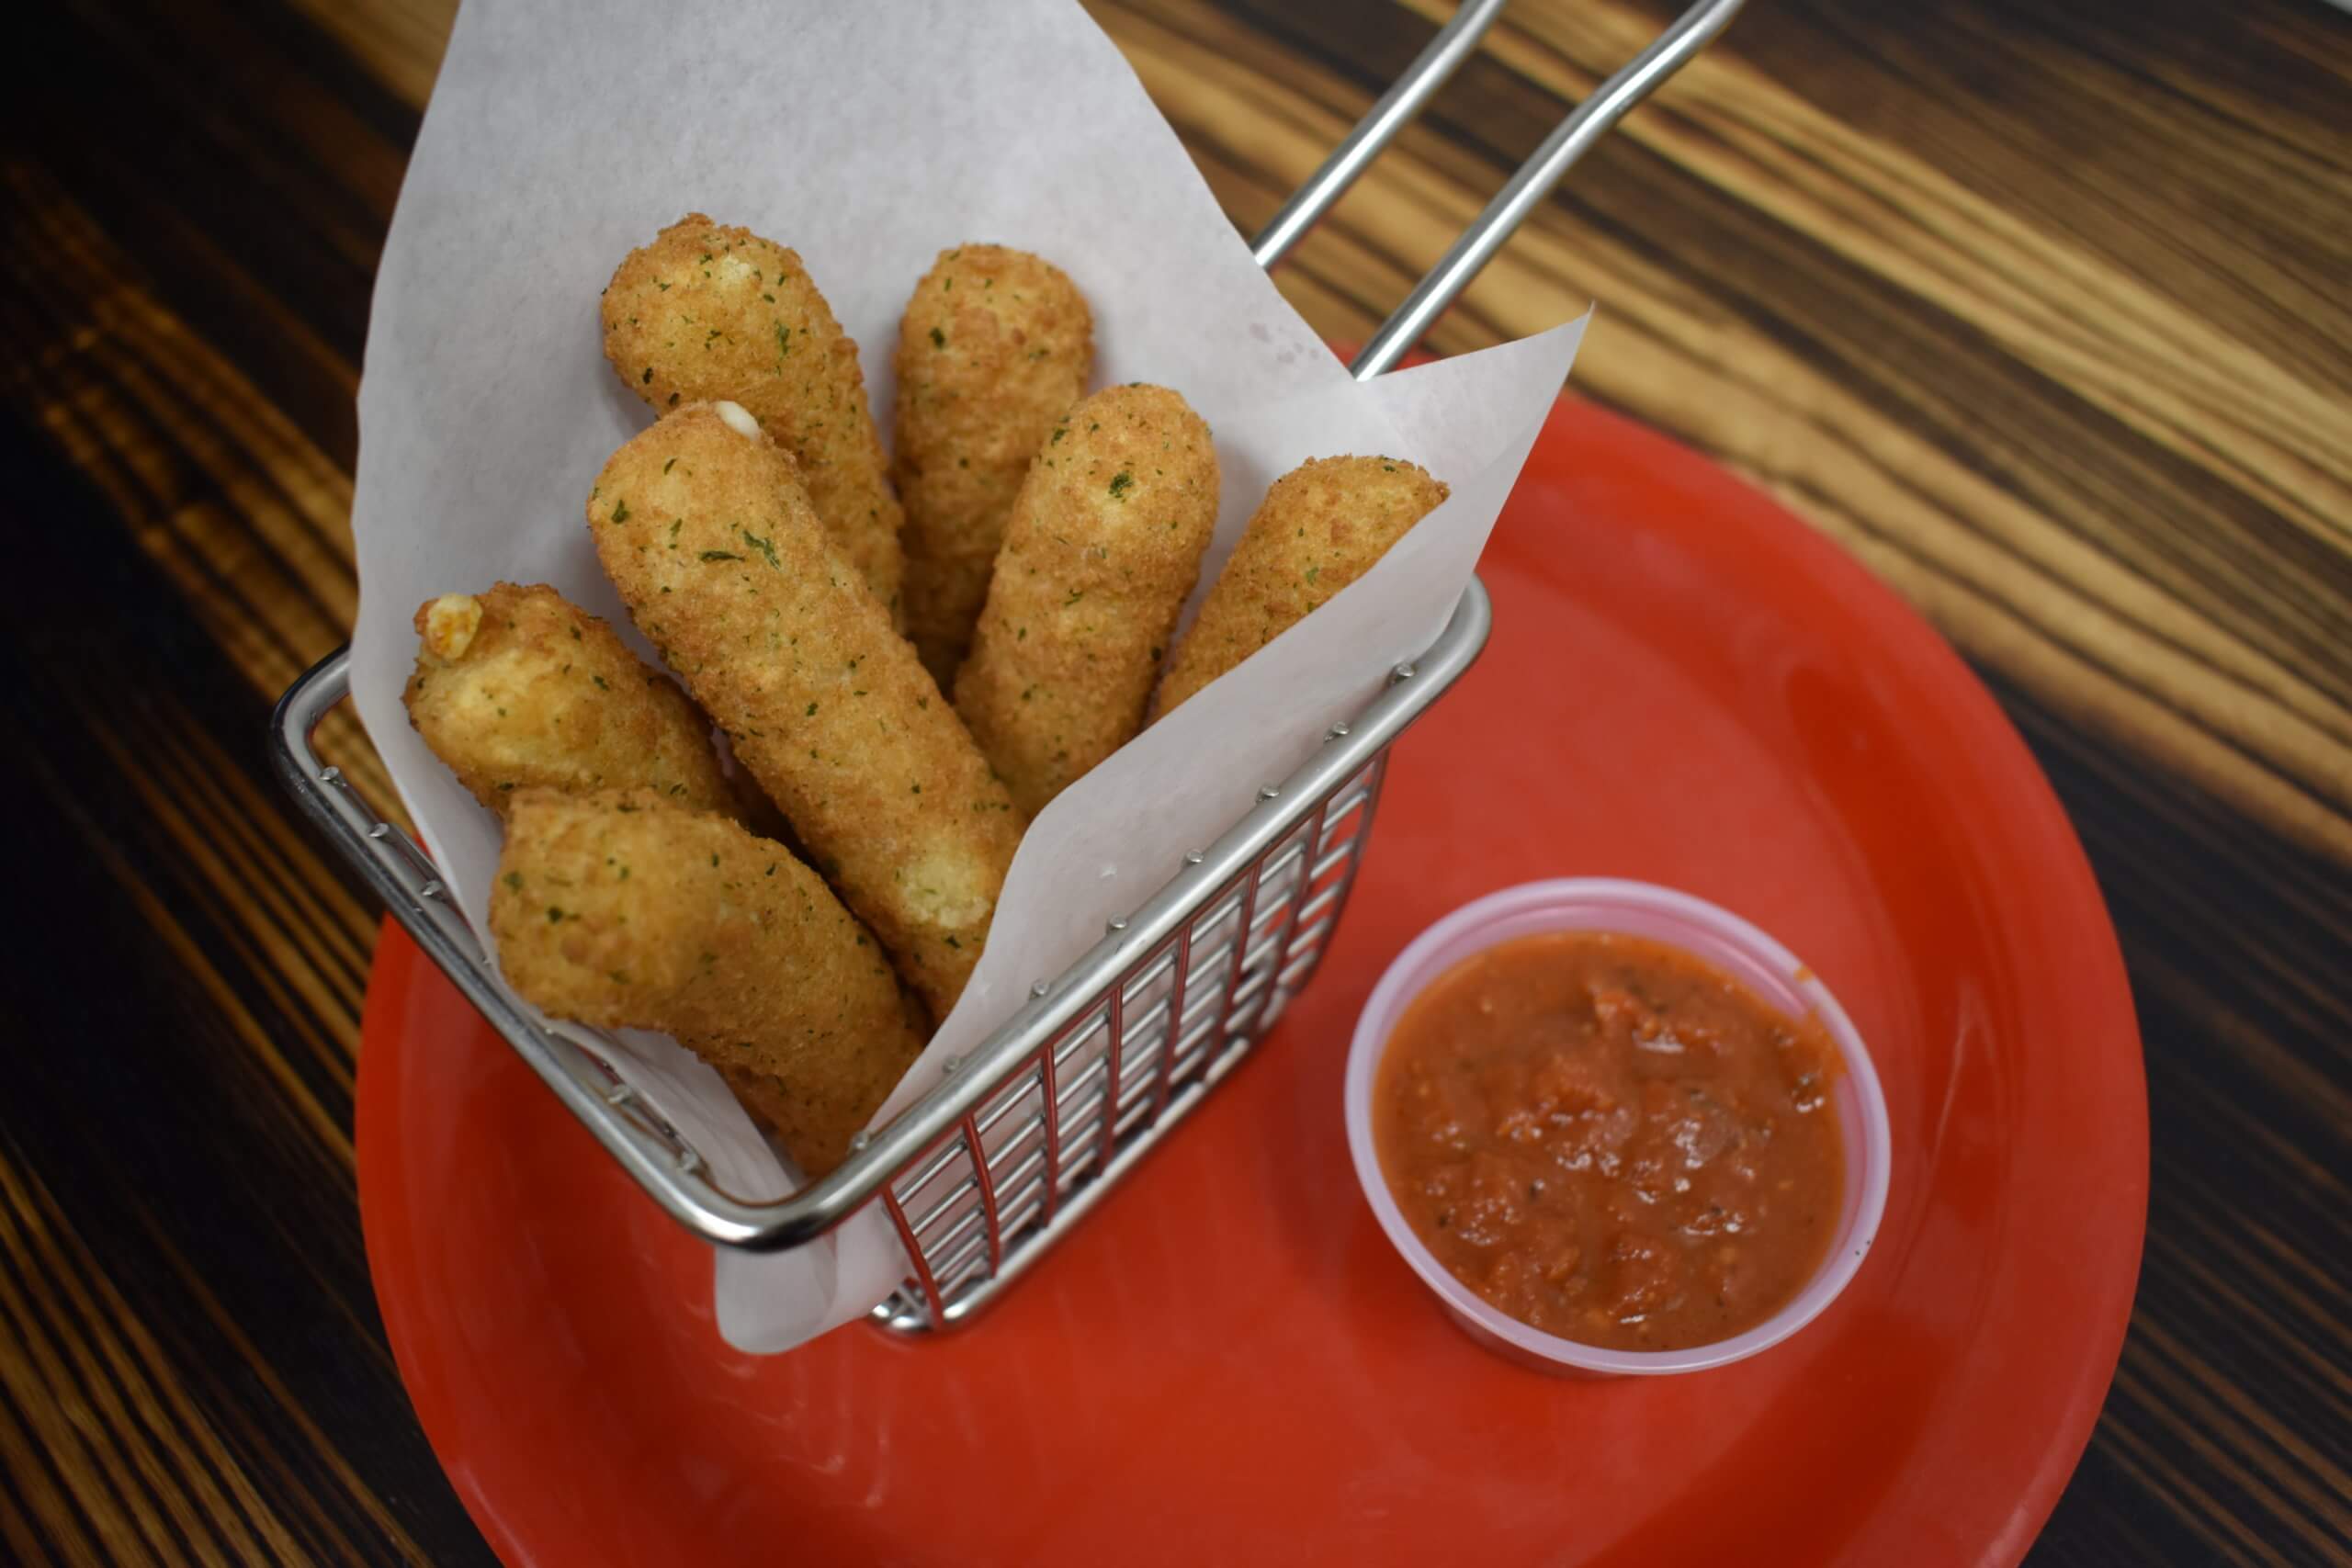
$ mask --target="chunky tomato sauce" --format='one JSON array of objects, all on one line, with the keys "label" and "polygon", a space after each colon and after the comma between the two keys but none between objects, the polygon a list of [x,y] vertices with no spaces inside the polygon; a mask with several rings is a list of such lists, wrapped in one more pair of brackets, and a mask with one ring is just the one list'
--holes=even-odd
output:
[{"label": "chunky tomato sauce", "polygon": [[1575,931],[1514,939],[1464,961],[1441,976],[1409,1006],[1393,1035],[1373,1090],[1375,1143],[1388,1185],[1415,1231],[1447,1269],[1500,1311],[1544,1332],[1592,1345],[1632,1351],[1683,1348],[1727,1338],[1764,1321],[1796,1294],[1819,1266],[1842,1206],[1843,1149],[1831,1092],[1838,1055],[1816,1024],[1792,1021],[1705,963],[1653,941]]}]

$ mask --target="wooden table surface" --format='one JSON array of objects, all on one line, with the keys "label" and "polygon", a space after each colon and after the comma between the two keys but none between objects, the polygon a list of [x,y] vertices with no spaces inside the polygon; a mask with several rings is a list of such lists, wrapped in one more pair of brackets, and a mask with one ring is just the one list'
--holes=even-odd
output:
[{"label": "wooden table surface", "polygon": [[[1447,351],[1542,328],[1600,300],[1576,387],[1712,453],[1840,541],[1919,606],[1974,661],[2039,755],[2088,847],[2122,939],[2144,1030],[2154,1158],[2145,1268],[2121,1368],[2088,1453],[2031,1557],[2038,1563],[2346,1561],[2352,1548],[2352,18],[2314,1],[1757,0],[1723,41],[1615,133],[1432,336]],[[265,775],[259,739],[271,699],[351,626],[353,401],[372,272],[450,18],[451,0],[68,0],[22,18],[0,152],[0,513],[23,564],[0,626],[0,779],[20,901],[0,959],[12,1040],[0,1111],[0,1555],[18,1560],[487,1559],[414,1423],[376,1318],[356,1216],[351,1123],[359,1014],[379,911],[334,872]],[[1266,219],[1450,9],[1431,0],[1105,0],[1096,7],[1245,231]],[[1328,335],[1359,338],[1570,103],[1655,30],[1666,9],[1646,0],[1521,0],[1427,119],[1297,254],[1283,287]],[[365,781],[372,765],[347,724],[331,742]]]}]

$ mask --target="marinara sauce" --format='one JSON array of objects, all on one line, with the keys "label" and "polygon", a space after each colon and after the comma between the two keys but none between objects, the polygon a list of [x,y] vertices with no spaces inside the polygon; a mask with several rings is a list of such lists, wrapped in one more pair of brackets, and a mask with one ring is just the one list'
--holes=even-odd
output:
[{"label": "marinara sauce", "polygon": [[1391,1039],[1374,1086],[1373,1125],[1384,1175],[1411,1226],[1443,1266],[1497,1309],[1547,1334],[1623,1351],[1679,1349],[1721,1340],[1761,1323],[1792,1299],[1818,1269],[1841,1211],[1844,1152],[1831,1092],[1837,1051],[1816,1024],[1788,1019],[1707,963],[1657,942],[1597,932],[1561,932],[1517,938],[1473,956],[1441,976],[1407,1009]]}]

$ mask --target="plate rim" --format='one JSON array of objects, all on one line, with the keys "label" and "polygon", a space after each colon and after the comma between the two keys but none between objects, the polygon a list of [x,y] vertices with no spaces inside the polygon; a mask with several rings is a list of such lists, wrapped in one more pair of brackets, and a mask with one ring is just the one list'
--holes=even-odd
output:
[{"label": "plate rim", "polygon": [[[1941,694],[1962,704],[1967,726],[2000,753],[1991,768],[2018,785],[2005,810],[2017,818],[2014,837],[2041,841],[2043,874],[2064,886],[2062,902],[2075,903],[2096,973],[2078,976],[2091,1010],[2111,1018],[2125,1044],[2132,1088],[2127,1134],[2116,1198],[2128,1205],[2127,1264],[2109,1265],[2114,1282],[2089,1313],[2088,1353],[2079,1359],[2030,1478],[2004,1525],[1986,1540],[1975,1562],[2016,1563],[2042,1529],[2093,1437],[2126,1341],[2144,1255],[2150,1164],[2145,1047],[2115,924],[2080,839],[2039,761],[1989,689],[1935,625],[1828,536],[1707,454],[1571,391],[1556,401],[1529,463],[1568,460],[1552,446],[1600,442],[1645,454],[1699,490],[1735,492],[1741,510],[1776,515],[1775,535],[1808,574],[1826,580],[1838,603],[1872,623],[1893,626],[1917,644]],[[411,1247],[413,1218],[398,1176],[404,1146],[386,1120],[397,1123],[395,1080],[409,1055],[393,1019],[424,956],[388,913],[370,963],[355,1105],[360,1217],[370,1277],[398,1371],[431,1448],[476,1527],[503,1560],[522,1561],[530,1554],[486,1491],[483,1476],[424,1355],[425,1325],[401,1293],[401,1253]]]}]

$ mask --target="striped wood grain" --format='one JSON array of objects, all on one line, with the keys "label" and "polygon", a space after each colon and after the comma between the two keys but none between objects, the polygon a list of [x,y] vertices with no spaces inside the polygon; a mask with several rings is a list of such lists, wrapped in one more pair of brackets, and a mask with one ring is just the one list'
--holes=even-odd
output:
[{"label": "striped wood grain", "polygon": [[[1758,19],[1745,19],[1607,141],[1432,336],[1454,351],[1538,330],[1597,302],[1600,311],[1574,384],[1723,458],[1849,546],[1972,655],[2083,725],[2150,756],[2316,848],[2352,853],[2352,304],[2320,280],[2352,275],[2352,227],[2301,223],[2295,241],[2153,254],[2143,229],[2034,212],[2018,195],[2066,152],[2044,111],[2132,95],[2131,21],[2043,61],[2004,39],[2002,18],[1963,6],[1869,15],[1833,7],[1813,49],[1743,52]],[[1560,114],[1656,32],[1656,8],[1596,1],[1512,9],[1439,107],[1296,253],[1284,277],[1295,302],[1332,336],[1362,336]],[[1289,7],[1270,37],[1256,16],[1195,0],[1139,0],[1103,14],[1245,230],[1263,220],[1369,102],[1397,51],[1367,44],[1343,5]],[[2166,105],[2183,152],[2266,178],[2281,210],[2313,187],[2352,188],[2352,135],[2323,95],[2269,102],[2257,118],[2237,96]],[[1918,125],[1909,107],[1933,81],[1917,33],[1934,28],[2019,74],[2030,90],[1996,129]],[[2352,71],[2343,27],[2315,17],[2306,43]],[[1873,111],[1846,120],[1815,103],[1838,87]],[[2129,203],[2122,170],[2085,182]],[[2280,291],[2247,298],[2256,257]],[[2143,222],[2183,217],[2143,197]]]},{"label": "striped wood grain", "polygon": [[[1577,384],[1721,457],[1839,538],[1927,611],[1990,673],[2075,814],[2112,901],[2143,1012],[2157,1154],[2146,1279],[2109,1414],[2036,1561],[2320,1562],[2351,1555],[2352,1245],[2352,894],[2312,849],[2346,850],[2352,697],[2346,186],[2352,28],[2309,6],[1901,6],[1758,0],[1721,47],[1622,129],[1434,337],[1460,350],[1602,304]],[[0,798],[23,830],[11,870],[51,906],[0,954],[27,1048],[0,1111],[0,1551],[25,1561],[473,1561],[483,1551],[413,1430],[376,1325],[350,1211],[352,1059],[375,918],[290,818],[258,764],[266,702],[348,629],[353,391],[371,269],[451,13],[446,1],[79,0],[40,16],[27,44],[42,66],[0,109],[0,459],[24,592],[0,624]],[[1654,29],[1664,10],[1618,0],[1523,0],[1430,117],[1299,252],[1284,289],[1331,336],[1360,336],[1572,99]],[[1436,6],[1125,0],[1097,6],[1243,229],[1259,222],[1428,36]],[[391,797],[356,731],[338,720],[329,751],[381,806]]]}]

